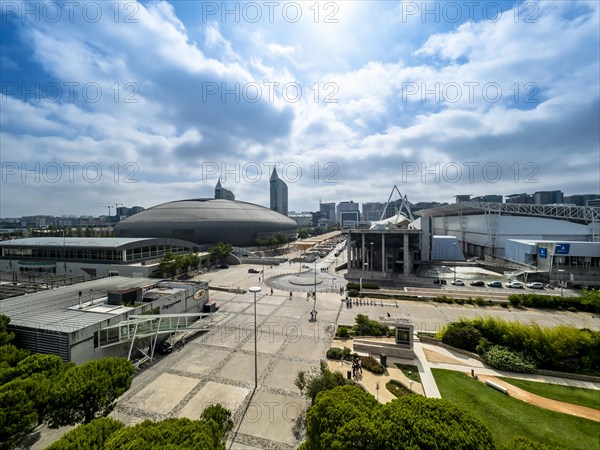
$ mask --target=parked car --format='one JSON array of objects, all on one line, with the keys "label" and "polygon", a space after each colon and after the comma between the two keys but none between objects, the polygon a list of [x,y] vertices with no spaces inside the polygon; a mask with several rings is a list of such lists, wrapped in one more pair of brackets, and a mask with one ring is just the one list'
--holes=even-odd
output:
[{"label": "parked car", "polygon": [[479,280],[473,280],[475,281],[471,281],[470,284],[472,286],[485,286],[485,283],[483,281]]},{"label": "parked car", "polygon": [[248,268],[248,273],[252,273],[255,274],[260,273],[260,271],[254,268],[250,268],[249,270]]},{"label": "parked car", "polygon": [[524,287],[522,282],[517,281],[513,281],[506,283],[506,287],[510,288],[521,289]]},{"label": "parked car", "polygon": [[174,348],[172,344],[165,340],[158,343],[156,347],[156,351],[160,354],[168,354],[172,352]]},{"label": "parked car", "polygon": [[494,280],[496,281],[491,281],[487,283],[487,286],[490,287],[502,288],[502,282],[500,281]]},{"label": "parked car", "polygon": [[539,282],[533,282],[527,284],[527,287],[531,289],[544,289],[544,287],[543,283]]},{"label": "parked car", "polygon": [[465,285],[464,281],[460,279],[456,279],[451,282],[452,285],[460,286],[464,286]]}]

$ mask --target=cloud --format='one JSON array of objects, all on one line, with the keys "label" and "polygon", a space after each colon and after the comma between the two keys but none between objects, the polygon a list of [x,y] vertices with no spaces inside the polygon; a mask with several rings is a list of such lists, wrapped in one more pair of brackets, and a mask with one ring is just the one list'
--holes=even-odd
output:
[{"label": "cloud", "polygon": [[[20,171],[7,178],[2,187],[2,216],[33,214],[73,208],[73,213],[85,213],[95,194],[146,207],[176,198],[210,196],[219,175],[229,175],[226,185],[240,199],[268,205],[268,162],[277,162],[288,175],[291,210],[315,210],[319,197],[325,200],[384,201],[395,183],[412,200],[450,201],[455,193],[509,193],[563,188],[566,194],[598,191],[600,74],[599,49],[599,6],[594,2],[538,2],[535,22],[525,22],[527,4],[505,9],[497,21],[477,19],[451,23],[406,16],[402,3],[349,2],[338,5],[337,22],[325,23],[326,3],[320,2],[318,22],[306,5],[300,22],[234,23],[216,19],[206,23],[189,11],[180,17],[169,2],[133,3],[118,3],[121,20],[115,21],[111,4],[103,4],[103,19],[95,23],[83,20],[14,22],[18,35],[2,48],[21,47],[20,57],[10,52],[11,63],[0,68],[16,80],[39,76],[39,96],[21,93],[19,83],[3,86],[0,142],[3,162],[17,163]],[[27,170],[55,162],[98,163],[107,178],[90,184],[80,173],[78,182],[21,181],[21,162]],[[124,23],[128,4],[135,5],[135,23]],[[134,167],[138,183],[122,182]],[[259,166],[265,170],[258,178],[246,172]],[[111,179],[111,166],[119,169],[118,183]],[[57,99],[49,98],[55,85],[61,89]],[[491,171],[499,167],[502,173],[496,181]],[[453,178],[458,166],[464,172]]]}]

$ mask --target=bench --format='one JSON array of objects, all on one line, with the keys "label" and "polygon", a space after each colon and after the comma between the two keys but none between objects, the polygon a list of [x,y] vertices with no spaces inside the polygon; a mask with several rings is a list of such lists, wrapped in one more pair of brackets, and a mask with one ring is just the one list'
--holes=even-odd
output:
[{"label": "bench", "polygon": [[492,381],[488,380],[487,379],[485,383],[489,386],[503,393],[504,394],[508,395],[508,389]]}]

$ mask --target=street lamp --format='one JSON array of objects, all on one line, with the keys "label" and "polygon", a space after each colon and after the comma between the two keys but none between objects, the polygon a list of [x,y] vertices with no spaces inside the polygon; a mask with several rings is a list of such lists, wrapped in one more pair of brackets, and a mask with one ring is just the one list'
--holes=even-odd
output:
[{"label": "street lamp", "polygon": [[257,286],[249,287],[249,291],[253,293],[254,297],[254,351],[255,349],[254,355],[255,377],[255,390],[257,389],[258,383],[257,359],[257,322],[256,299],[256,294],[260,292],[261,288]]},{"label": "street lamp", "polygon": [[316,265],[317,259],[315,259],[315,267],[314,271],[315,271],[314,283],[313,302],[313,309],[311,313],[311,317],[316,321],[316,305],[317,277],[317,267]]}]

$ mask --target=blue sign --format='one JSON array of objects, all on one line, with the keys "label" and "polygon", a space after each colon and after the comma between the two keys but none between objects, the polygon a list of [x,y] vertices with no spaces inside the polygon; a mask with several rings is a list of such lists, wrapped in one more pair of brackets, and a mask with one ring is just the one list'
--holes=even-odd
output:
[{"label": "blue sign", "polygon": [[547,258],[547,248],[539,248],[538,253],[539,257],[542,258]]},{"label": "blue sign", "polygon": [[558,255],[568,255],[570,250],[570,244],[560,243],[556,243],[555,246],[555,254]]}]

